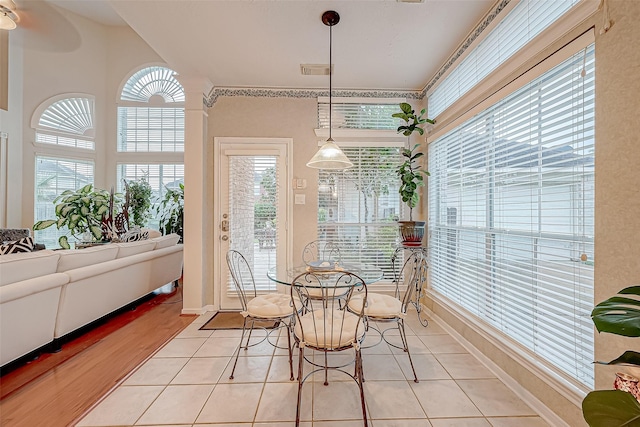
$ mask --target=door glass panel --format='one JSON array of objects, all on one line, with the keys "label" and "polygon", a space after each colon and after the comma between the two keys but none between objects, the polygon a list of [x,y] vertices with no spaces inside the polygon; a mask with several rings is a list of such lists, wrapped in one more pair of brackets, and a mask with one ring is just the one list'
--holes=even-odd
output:
[{"label": "door glass panel", "polygon": [[[277,156],[247,156],[231,155],[229,159],[229,226],[230,248],[241,252],[247,260],[253,271],[257,289],[261,292],[277,291],[275,283],[267,278],[267,270],[277,263],[276,248],[278,233],[278,225],[277,210],[279,193],[277,184],[278,178]],[[227,293],[236,294],[232,283],[230,279],[227,284]]]}]

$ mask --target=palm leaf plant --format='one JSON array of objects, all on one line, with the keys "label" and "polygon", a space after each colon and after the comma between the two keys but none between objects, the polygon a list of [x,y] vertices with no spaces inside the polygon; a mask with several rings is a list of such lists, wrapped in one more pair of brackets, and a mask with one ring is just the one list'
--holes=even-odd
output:
[{"label": "palm leaf plant", "polygon": [[[56,219],[43,220],[35,223],[33,227],[33,231],[43,230],[54,225],[59,229],[66,227],[68,231],[76,240],[80,241],[84,233],[89,232],[95,240],[101,240],[103,231],[101,224],[103,218],[109,211],[110,194],[106,190],[94,189],[92,184],[88,184],[77,190],[67,190],[54,199]],[[70,245],[68,239],[68,235],[65,234],[59,238],[58,242],[62,248],[69,249]]]},{"label": "palm leaf plant", "polygon": [[[597,390],[589,393],[582,402],[582,408],[584,417],[590,427],[605,427],[640,426],[640,402],[630,393],[619,390]],[[627,337],[640,337],[640,286],[632,286],[619,291],[619,296],[612,297],[596,305],[591,314],[592,319],[598,332],[610,333]],[[595,362],[606,365],[640,366],[640,353],[629,350],[614,360],[607,362]]]}]

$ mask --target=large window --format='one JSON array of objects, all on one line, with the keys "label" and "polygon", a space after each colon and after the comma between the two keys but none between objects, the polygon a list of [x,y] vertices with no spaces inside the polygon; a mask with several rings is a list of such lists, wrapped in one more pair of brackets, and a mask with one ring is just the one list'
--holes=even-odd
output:
[{"label": "large window", "polygon": [[184,184],[184,164],[119,164],[117,169],[118,183],[118,191],[124,192],[124,180],[131,181],[138,180],[144,178],[150,185],[152,189],[152,205],[151,210],[153,214],[147,227],[159,229],[158,217],[155,213],[160,200],[163,198],[167,188],[172,189],[178,188],[180,184]]},{"label": "large window", "polygon": [[430,276],[433,289],[452,300],[530,350],[540,359],[589,387],[593,386],[593,328],[589,313],[593,305],[594,236],[594,49],[591,45],[437,139],[429,145],[429,224]]},{"label": "large window", "polygon": [[[71,94],[52,98],[46,101],[37,108],[32,119],[32,126],[35,130],[35,141],[38,153],[35,158],[34,222],[43,220],[56,218],[54,201],[64,190],[75,190],[85,185],[94,183],[94,159],[95,155],[94,128],[94,97],[87,95]],[[59,230],[55,227],[35,232],[35,239],[50,249],[58,247],[58,238],[67,233],[66,228]]]},{"label": "large window", "polygon": [[[130,181],[145,178],[152,187],[152,214],[168,188],[177,188],[184,180],[184,90],[175,77],[173,71],[164,67],[154,66],[145,68],[133,74],[124,84],[118,104],[118,141],[117,188],[123,193],[125,180]],[[154,214],[146,226],[158,229],[158,215]],[[140,153],[146,153],[142,162]]]},{"label": "large window", "polygon": [[122,90],[118,108],[118,151],[127,152],[184,152],[184,90],[175,78],[172,70],[159,66],[149,67],[139,71],[129,78]]},{"label": "large window", "polygon": [[343,262],[356,261],[375,265],[383,269],[386,279],[393,279],[391,257],[396,247],[398,235],[397,221],[401,214],[401,203],[398,191],[399,183],[395,172],[397,165],[401,162],[400,147],[342,147],[346,155],[355,164],[352,168],[342,171],[321,170],[319,174],[319,190],[318,239],[325,241],[333,241],[339,244]]},{"label": "large window", "polygon": [[[345,170],[320,170],[318,185],[319,202],[318,217],[318,239],[322,241],[333,241],[339,244],[343,262],[356,261],[377,266],[385,272],[384,279],[393,280],[391,258],[398,243],[398,226],[396,221],[401,218],[403,205],[398,192],[399,180],[395,172],[401,161],[400,149],[406,144],[403,138],[398,139],[395,131],[400,123],[390,116],[400,110],[395,100],[386,102],[343,99],[333,103],[332,120],[334,128],[348,129],[357,132],[364,130],[370,132],[364,141],[341,144],[343,151],[355,166]],[[318,123],[320,128],[329,128],[329,110],[328,99],[320,99],[318,106]],[[393,138],[386,136],[392,130]]]},{"label": "large window", "polygon": [[504,63],[528,43],[540,34],[574,6],[580,0],[554,0],[550,1],[532,0],[521,0],[509,13],[455,68],[429,95],[429,117],[436,117]]},{"label": "large window", "polygon": [[[35,179],[35,221],[50,219],[56,219],[54,200],[66,190],[76,190],[86,185],[94,183],[94,163],[90,161],[84,161],[41,156],[36,156]],[[59,230],[54,226],[47,229],[35,232],[36,241],[43,244],[49,249],[59,247],[58,238],[68,232],[66,227]]]}]

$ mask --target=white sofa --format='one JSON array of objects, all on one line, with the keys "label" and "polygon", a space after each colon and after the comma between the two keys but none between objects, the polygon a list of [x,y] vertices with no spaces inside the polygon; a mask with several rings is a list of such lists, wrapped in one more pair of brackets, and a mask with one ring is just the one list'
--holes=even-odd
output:
[{"label": "white sofa", "polygon": [[173,234],[135,242],[107,244],[83,249],[54,251],[49,250],[0,256],[0,367],[22,356],[53,342],[78,329],[148,294],[159,287],[179,279],[182,273],[183,249],[181,244],[177,244],[179,236]]}]

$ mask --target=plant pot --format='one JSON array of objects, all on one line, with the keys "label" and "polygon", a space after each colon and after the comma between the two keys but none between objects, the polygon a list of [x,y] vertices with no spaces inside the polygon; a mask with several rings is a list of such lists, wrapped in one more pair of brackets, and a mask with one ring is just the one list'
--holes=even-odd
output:
[{"label": "plant pot", "polygon": [[420,246],[424,235],[425,225],[425,221],[398,221],[401,240],[403,245],[412,246]]}]

